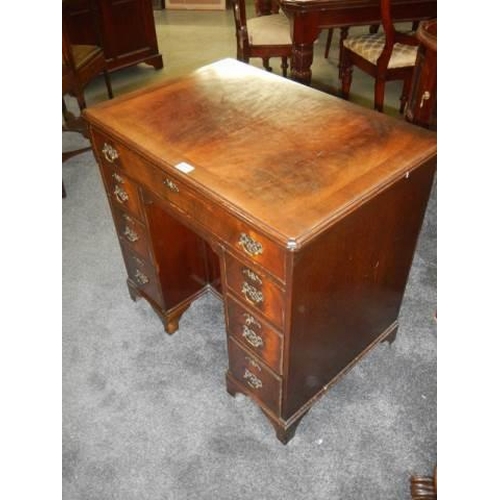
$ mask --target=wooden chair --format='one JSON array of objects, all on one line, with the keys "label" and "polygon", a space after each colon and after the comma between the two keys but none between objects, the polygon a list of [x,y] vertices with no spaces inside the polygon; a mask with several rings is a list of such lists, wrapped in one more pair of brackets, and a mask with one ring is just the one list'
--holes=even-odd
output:
[{"label": "wooden chair", "polygon": [[382,24],[384,33],[371,33],[347,37],[342,43],[341,77],[342,83],[342,96],[348,100],[352,78],[353,64],[374,78],[375,78],[375,91],[374,106],[376,110],[383,112],[385,86],[386,81],[397,80],[404,80],[401,98],[400,112],[403,112],[410,90],[412,77],[416,59],[418,40],[413,35],[396,31],[391,18],[391,0],[380,0]]},{"label": "wooden chair", "polygon": [[[65,16],[63,6],[62,41],[62,111],[64,123],[62,128],[63,132],[77,132],[87,139],[89,138],[87,128],[81,116],[75,117],[65,106],[64,95],[68,94],[76,97],[80,111],[86,107],[84,92],[85,87],[95,78],[103,72],[110,99],[113,95],[105,56],[101,47],[94,45],[80,45],[71,43],[64,20]],[[90,146],[62,153],[62,163],[74,156],[90,150]],[[66,189],[62,182],[62,197],[66,198]]]},{"label": "wooden chair", "polygon": [[262,58],[264,67],[269,71],[273,71],[269,64],[269,59],[273,57],[281,57],[282,62],[281,66],[283,76],[287,77],[288,61],[292,52],[292,42],[290,34],[290,25],[286,16],[281,12],[276,4],[272,5],[271,13],[265,15],[261,13],[258,2],[256,2],[256,11],[257,17],[247,19],[246,12],[245,0],[231,0],[236,30],[237,50],[237,60],[248,63],[250,58]]},{"label": "wooden chair", "polygon": [[63,106],[63,114],[66,119],[67,113],[64,101],[64,95],[68,94],[76,97],[80,110],[83,110],[86,106],[84,91],[85,87],[95,78],[102,73],[106,83],[109,98],[113,97],[110,79],[107,69],[106,59],[103,51],[101,47],[94,45],[76,45],[71,43],[64,21],[64,14],[63,14],[62,37],[62,84]]}]

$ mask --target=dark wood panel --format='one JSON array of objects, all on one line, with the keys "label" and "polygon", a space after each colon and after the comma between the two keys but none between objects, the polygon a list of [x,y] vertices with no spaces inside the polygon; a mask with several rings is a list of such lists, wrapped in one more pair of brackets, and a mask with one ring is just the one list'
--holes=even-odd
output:
[{"label": "dark wood panel", "polygon": [[152,247],[156,262],[157,271],[163,292],[165,308],[170,309],[196,295],[210,283],[205,255],[206,246],[203,240],[170,215],[155,202],[154,197],[147,197],[145,203],[146,218],[150,233],[154,235]]},{"label": "dark wood panel", "polygon": [[398,315],[419,232],[433,180],[435,165],[432,161],[395,184],[338,222],[330,232],[326,233],[306,247],[295,259],[291,321],[288,373],[285,401],[284,418],[289,418],[313,397],[382,334],[395,325]]},{"label": "dark wood panel", "polygon": [[143,62],[153,65],[157,69],[163,67],[162,57],[159,53],[153,13],[152,0],[63,0],[63,11],[71,42],[75,44],[96,44],[102,46],[107,60],[109,70],[116,70]]}]

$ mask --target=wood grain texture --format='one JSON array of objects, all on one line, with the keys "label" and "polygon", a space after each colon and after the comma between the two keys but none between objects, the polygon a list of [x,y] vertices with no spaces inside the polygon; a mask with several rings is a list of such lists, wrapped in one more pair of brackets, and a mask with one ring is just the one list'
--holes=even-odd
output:
[{"label": "wood grain texture", "polygon": [[172,167],[183,160],[196,168],[189,175],[190,182],[201,190],[229,205],[241,216],[266,229],[270,237],[282,243],[293,242],[299,247],[328,225],[372,195],[436,154],[435,135],[346,103],[336,98],[232,60],[225,60],[215,65],[207,66],[176,82],[143,90],[115,100],[119,105],[104,103],[94,108],[87,116],[117,137],[126,137],[133,148],[177,178],[181,174]]}]

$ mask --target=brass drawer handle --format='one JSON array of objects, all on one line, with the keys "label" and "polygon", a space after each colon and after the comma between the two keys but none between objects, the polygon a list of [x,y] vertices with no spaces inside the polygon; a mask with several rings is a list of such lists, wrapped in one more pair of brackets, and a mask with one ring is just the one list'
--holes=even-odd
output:
[{"label": "brass drawer handle", "polygon": [[263,385],[261,380],[251,372],[247,369],[245,367],[245,371],[243,377],[249,386],[254,389],[258,389],[262,388]]},{"label": "brass drawer handle", "polygon": [[253,304],[256,305],[263,303],[264,299],[263,293],[257,289],[253,286],[244,281],[242,285],[241,291],[244,295],[247,300],[248,301]]},{"label": "brass drawer handle", "polygon": [[255,240],[249,236],[245,233],[241,233],[239,239],[238,244],[242,246],[244,251],[251,256],[255,256],[259,255],[263,253],[263,247],[261,243]]},{"label": "brass drawer handle", "polygon": [[117,150],[107,143],[105,142],[102,149],[102,152],[105,158],[109,163],[113,163],[118,157],[119,156]]},{"label": "brass drawer handle", "polygon": [[246,268],[244,268],[241,273],[252,281],[260,285],[262,285],[263,284],[261,279],[259,275],[250,269]]},{"label": "brass drawer handle", "polygon": [[255,332],[249,328],[245,325],[243,325],[243,328],[242,335],[249,344],[256,348],[260,348],[263,347],[264,343],[263,339]]},{"label": "brass drawer handle", "polygon": [[119,175],[115,172],[112,175],[112,176],[118,184],[119,183],[123,184],[124,183],[124,179]]},{"label": "brass drawer handle", "polygon": [[131,229],[130,228],[129,226],[126,226],[123,234],[127,239],[129,241],[133,243],[140,239],[137,233]]},{"label": "brass drawer handle", "polygon": [[139,270],[136,270],[134,277],[136,281],[139,285],[144,285],[148,283],[149,282],[149,278]]},{"label": "brass drawer handle", "polygon": [[163,184],[170,190],[173,192],[177,193],[179,192],[179,188],[178,187],[173,181],[167,178],[163,180]]},{"label": "brass drawer handle", "polygon": [[245,319],[245,325],[249,326],[254,325],[260,329],[262,329],[262,327],[260,323],[255,319],[255,317],[250,314],[244,311],[243,316]]},{"label": "brass drawer handle", "polygon": [[128,194],[127,193],[121,186],[115,185],[115,187],[113,193],[118,202],[122,204],[126,202],[129,198]]},{"label": "brass drawer handle", "polygon": [[429,91],[425,91],[422,95],[419,107],[421,108],[424,106],[424,102],[430,99],[431,95]]}]

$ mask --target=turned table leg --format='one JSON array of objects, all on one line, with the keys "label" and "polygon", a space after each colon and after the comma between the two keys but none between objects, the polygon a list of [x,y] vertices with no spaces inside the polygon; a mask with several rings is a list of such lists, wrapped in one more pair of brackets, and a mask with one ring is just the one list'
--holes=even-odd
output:
[{"label": "turned table leg", "polygon": [[292,48],[292,56],[291,73],[292,79],[306,85],[311,85],[311,75],[312,77],[311,67],[313,60],[313,43],[307,43],[305,44],[294,44]]}]

